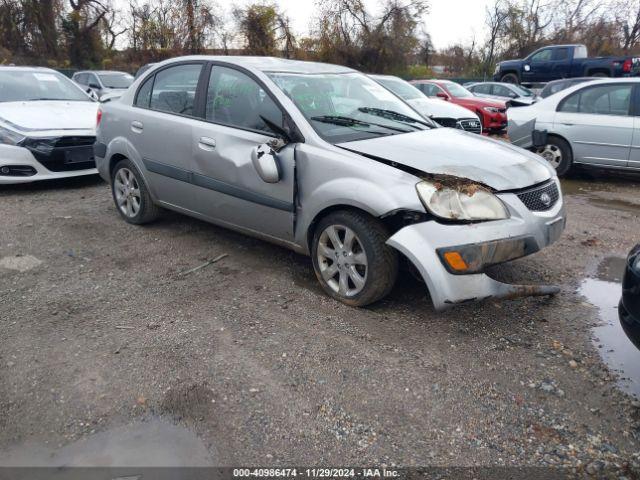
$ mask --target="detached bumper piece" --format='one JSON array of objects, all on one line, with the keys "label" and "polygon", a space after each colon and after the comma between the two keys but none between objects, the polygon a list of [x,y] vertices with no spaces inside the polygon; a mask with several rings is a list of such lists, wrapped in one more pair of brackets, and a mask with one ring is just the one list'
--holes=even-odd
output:
[{"label": "detached bumper piece", "polygon": [[47,169],[52,172],[64,172],[84,170],[95,168],[95,161],[93,151],[93,144],[96,138],[91,136],[84,137],[80,136],[72,137],[42,138],[27,138],[21,145],[29,150],[37,161]]},{"label": "detached bumper piece", "polygon": [[[435,221],[427,221],[405,226],[388,239],[387,244],[401,252],[417,268],[425,282],[436,310],[442,310],[457,304],[493,298],[506,299],[527,296],[540,296],[553,295],[561,291],[557,286],[545,285],[515,285],[503,283],[492,278],[484,272],[487,267],[517,259],[536,252],[554,243],[561,235],[566,223],[565,211],[561,195],[548,210],[538,212],[527,207],[519,197],[522,191],[499,194],[500,199],[509,207],[510,218],[504,220],[466,224],[442,224]],[[546,187],[547,183],[535,188]]]},{"label": "detached bumper piece", "polygon": [[442,248],[435,250],[449,273],[458,275],[482,272],[487,267],[526,256],[539,250],[537,243],[533,237],[516,238]]}]

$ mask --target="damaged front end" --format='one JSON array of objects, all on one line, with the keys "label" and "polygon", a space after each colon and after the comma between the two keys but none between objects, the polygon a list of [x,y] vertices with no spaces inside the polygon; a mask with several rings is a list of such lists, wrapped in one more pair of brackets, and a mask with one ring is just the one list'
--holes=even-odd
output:
[{"label": "damaged front end", "polygon": [[[536,252],[556,241],[564,230],[566,219],[558,182],[555,178],[536,186],[518,191],[504,192],[493,192],[488,187],[455,177],[431,176],[425,180],[429,186],[427,193],[421,195],[425,208],[434,215],[434,219],[406,226],[396,232],[387,243],[404,254],[419,271],[429,289],[435,308],[440,310],[455,304],[491,298],[512,298],[526,296],[552,295],[560,292],[557,286],[511,285],[500,282],[488,276],[485,271],[488,267],[520,258]],[[482,200],[474,203],[473,198],[477,195],[484,196]]]}]

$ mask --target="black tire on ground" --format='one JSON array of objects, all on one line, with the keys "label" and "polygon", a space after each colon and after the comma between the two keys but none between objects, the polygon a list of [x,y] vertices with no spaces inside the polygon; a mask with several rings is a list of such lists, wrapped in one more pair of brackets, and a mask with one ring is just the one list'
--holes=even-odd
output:
[{"label": "black tire on ground", "polygon": [[[112,172],[111,177],[111,185],[112,195],[117,210],[123,219],[129,223],[139,225],[149,223],[157,219],[161,213],[161,209],[153,202],[148,189],[140,172],[133,162],[128,159],[123,159],[117,163]],[[140,193],[139,198],[139,209],[135,215],[131,216],[127,215],[120,207],[117,200],[115,182],[118,171],[125,169],[132,173]]]},{"label": "black tire on ground", "polygon": [[504,83],[519,84],[519,79],[517,74],[513,73],[507,73],[502,76],[500,80]]},{"label": "black tire on ground", "polygon": [[562,157],[558,166],[554,166],[559,177],[562,177],[568,175],[572,168],[573,164],[573,156],[571,148],[568,142],[559,137],[553,136],[549,136],[547,142],[547,146],[542,148],[555,147],[560,151]]},{"label": "black tire on ground", "polygon": [[588,76],[600,78],[605,78],[610,76],[605,72],[593,72]]},{"label": "black tire on ground", "polygon": [[[352,210],[342,210],[331,213],[319,221],[315,229],[311,247],[311,253],[315,274],[324,291],[330,296],[350,306],[359,307],[366,306],[379,300],[389,294],[397,279],[399,264],[399,256],[397,251],[385,243],[389,237],[389,232],[381,221],[363,212]],[[352,296],[344,296],[334,290],[323,278],[319,262],[318,251],[321,237],[324,231],[331,226],[346,227],[353,231],[366,256],[367,262],[367,268],[364,286],[360,292]]]}]

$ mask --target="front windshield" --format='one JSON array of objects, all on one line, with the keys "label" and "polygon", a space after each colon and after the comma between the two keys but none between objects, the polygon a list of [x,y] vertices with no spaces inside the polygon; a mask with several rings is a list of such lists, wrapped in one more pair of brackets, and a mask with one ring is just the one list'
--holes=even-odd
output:
[{"label": "front windshield", "polygon": [[534,96],[534,93],[530,90],[524,87],[522,87],[518,85],[512,85],[511,88],[517,92],[522,96],[526,97],[530,97]]},{"label": "front windshield", "polygon": [[332,144],[411,132],[434,127],[400,99],[364,74],[354,73],[340,74],[307,74],[269,73],[270,77],[285,94],[290,97],[318,134]]},{"label": "front windshield", "polygon": [[412,100],[416,99],[425,98],[421,91],[409,83],[399,79],[377,78],[376,80],[382,85],[389,90],[400,97],[405,100]]},{"label": "front windshield", "polygon": [[45,100],[68,101],[92,101],[89,97],[82,92],[73,82],[63,75],[55,71],[14,70],[0,71],[0,102],[12,102]]},{"label": "front windshield", "polygon": [[468,90],[462,86],[456,83],[452,82],[445,82],[445,85],[450,94],[454,97],[459,98],[474,97],[473,93]]},{"label": "front windshield", "polygon": [[107,88],[121,89],[125,89],[129,87],[134,81],[134,77],[128,74],[124,73],[107,73],[103,74],[99,74],[100,79],[103,85]]}]

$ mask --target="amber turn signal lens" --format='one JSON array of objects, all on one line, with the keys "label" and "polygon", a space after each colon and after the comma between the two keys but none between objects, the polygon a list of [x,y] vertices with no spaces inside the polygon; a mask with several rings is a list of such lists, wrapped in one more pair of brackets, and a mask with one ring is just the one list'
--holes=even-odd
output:
[{"label": "amber turn signal lens", "polygon": [[451,268],[457,271],[463,271],[468,269],[468,266],[462,257],[459,252],[454,251],[444,253],[444,257],[447,262]]}]

